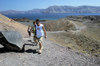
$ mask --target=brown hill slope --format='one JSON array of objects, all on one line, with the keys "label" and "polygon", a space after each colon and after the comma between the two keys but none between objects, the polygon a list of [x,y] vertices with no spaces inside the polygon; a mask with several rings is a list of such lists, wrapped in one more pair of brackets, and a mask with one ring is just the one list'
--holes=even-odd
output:
[{"label": "brown hill slope", "polygon": [[[63,45],[72,49],[79,50],[79,51],[93,55],[97,57],[100,57],[100,25],[99,27],[100,23],[99,21],[94,21],[96,22],[92,21],[88,20],[90,19],[85,20],[81,19],[81,21],[77,20],[68,20],[71,22],[75,25],[76,25],[75,28],[77,30],[63,33],[56,33],[58,34],[54,33],[47,33],[50,35],[48,37],[55,42],[59,43],[59,44]],[[67,20],[69,19],[65,19],[63,20]]]},{"label": "brown hill slope", "polygon": [[60,20],[47,20],[44,24],[45,27],[47,31],[64,31],[71,30],[72,28],[72,31],[74,27],[73,23],[69,22],[71,21],[66,20],[62,20],[58,19]]},{"label": "brown hill slope", "polygon": [[0,31],[9,30],[7,31],[12,30],[14,30],[20,32],[22,34],[23,38],[27,33],[26,30],[27,32],[27,26],[21,24],[7,17],[0,14]]}]

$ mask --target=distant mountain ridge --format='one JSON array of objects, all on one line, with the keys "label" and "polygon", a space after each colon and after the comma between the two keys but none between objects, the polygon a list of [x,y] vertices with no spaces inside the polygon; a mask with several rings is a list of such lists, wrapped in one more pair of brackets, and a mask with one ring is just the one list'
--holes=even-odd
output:
[{"label": "distant mountain ridge", "polygon": [[77,6],[79,7],[71,6],[51,6],[45,9],[36,9],[25,11],[19,11],[13,10],[1,11],[0,14],[6,15],[7,14],[26,14],[39,13],[100,13],[100,6]]},{"label": "distant mountain ridge", "polygon": [[37,13],[41,13],[45,10],[43,9],[34,9],[32,10],[25,11],[21,11],[11,10],[1,11],[0,14],[6,15],[7,14],[28,14]]},{"label": "distant mountain ridge", "polygon": [[51,6],[47,8],[44,12],[45,13],[100,13],[100,7],[98,6],[99,7],[95,6],[80,6],[76,7],[72,6]]}]

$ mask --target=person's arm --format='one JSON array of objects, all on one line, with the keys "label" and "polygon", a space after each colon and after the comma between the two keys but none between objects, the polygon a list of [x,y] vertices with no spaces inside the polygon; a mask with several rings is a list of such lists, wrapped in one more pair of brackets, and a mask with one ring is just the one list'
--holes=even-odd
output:
[{"label": "person's arm", "polygon": [[46,30],[45,30],[44,26],[42,27],[45,35],[45,38],[47,38],[46,34]]}]

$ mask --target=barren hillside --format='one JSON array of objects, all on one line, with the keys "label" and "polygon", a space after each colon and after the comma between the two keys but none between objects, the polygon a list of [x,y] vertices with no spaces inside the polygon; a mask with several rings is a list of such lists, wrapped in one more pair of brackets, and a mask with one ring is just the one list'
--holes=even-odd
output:
[{"label": "barren hillside", "polygon": [[[93,55],[97,57],[100,57],[100,23],[99,18],[100,17],[96,18],[96,20],[91,20],[91,18],[90,17],[86,18],[82,17],[81,18],[77,17],[74,18],[70,17],[66,17],[68,18],[64,18],[61,20],[72,22],[74,24],[75,28],[74,32],[73,30],[67,31],[69,32],[59,33],[48,33],[48,37],[53,41],[62,45],[68,47],[72,49],[77,50],[81,52],[86,53]],[[95,18],[95,16],[93,17]],[[83,18],[85,19],[82,19]]]},{"label": "barren hillside", "polygon": [[27,32],[27,26],[21,24],[7,17],[0,14],[0,31],[9,30],[7,31],[12,30],[14,30],[20,32],[22,34],[23,38],[27,33],[26,30]]},{"label": "barren hillside", "polygon": [[72,30],[74,29],[74,27],[73,23],[69,22],[71,21],[65,20],[47,20],[44,24],[45,27],[47,31],[65,31],[73,29]]}]

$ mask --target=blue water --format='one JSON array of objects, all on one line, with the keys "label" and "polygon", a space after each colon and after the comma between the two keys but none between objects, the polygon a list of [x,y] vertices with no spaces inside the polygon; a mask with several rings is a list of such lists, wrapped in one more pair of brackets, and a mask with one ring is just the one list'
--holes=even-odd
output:
[{"label": "blue water", "polygon": [[62,13],[50,14],[46,14],[37,13],[33,14],[16,14],[8,15],[4,15],[10,18],[27,18],[33,20],[39,19],[42,20],[55,20],[69,16],[80,16],[78,15],[88,16],[93,15],[100,16],[100,13]]}]

